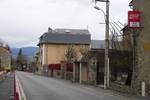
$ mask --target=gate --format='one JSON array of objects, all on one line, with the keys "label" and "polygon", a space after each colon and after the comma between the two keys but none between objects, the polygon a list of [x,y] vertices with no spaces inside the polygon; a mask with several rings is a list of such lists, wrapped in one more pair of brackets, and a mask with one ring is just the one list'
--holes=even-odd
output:
[{"label": "gate", "polygon": [[96,72],[97,70],[96,80],[96,84],[104,84],[104,66],[103,62],[99,62],[101,63],[97,62],[97,68]]}]

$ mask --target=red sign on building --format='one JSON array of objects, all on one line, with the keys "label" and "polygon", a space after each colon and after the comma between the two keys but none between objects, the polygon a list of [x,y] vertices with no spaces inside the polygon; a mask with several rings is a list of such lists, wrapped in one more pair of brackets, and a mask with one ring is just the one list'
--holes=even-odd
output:
[{"label": "red sign on building", "polygon": [[128,11],[128,27],[133,28],[140,28],[141,21],[140,16],[140,12],[138,11]]}]

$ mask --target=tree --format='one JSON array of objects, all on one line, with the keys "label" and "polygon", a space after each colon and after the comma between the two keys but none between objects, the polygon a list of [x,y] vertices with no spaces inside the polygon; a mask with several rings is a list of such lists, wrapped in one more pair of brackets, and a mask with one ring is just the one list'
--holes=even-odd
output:
[{"label": "tree", "polygon": [[24,67],[27,63],[27,59],[26,61],[25,56],[23,56],[22,51],[22,49],[20,49],[18,53],[17,60],[17,64],[19,68],[19,69],[24,70],[24,69],[23,65]]},{"label": "tree", "polygon": [[109,61],[111,61],[110,64],[111,72],[112,76],[114,76],[112,80],[112,81],[116,81],[117,79],[117,73],[126,73],[128,75],[126,80],[125,85],[131,85],[132,68],[132,58],[133,60],[132,56],[132,52],[131,51],[127,51],[126,49],[126,51],[124,50],[120,51],[122,50],[114,50],[110,55],[111,60]]},{"label": "tree", "polygon": [[83,47],[84,48],[80,48],[80,53],[82,57],[81,60],[84,61],[89,61],[89,55],[90,57],[89,52],[89,48]]},{"label": "tree", "polygon": [[77,58],[77,54],[75,50],[73,45],[69,45],[66,50],[65,53],[65,60],[67,63],[71,63],[73,61],[71,60],[76,60]]}]

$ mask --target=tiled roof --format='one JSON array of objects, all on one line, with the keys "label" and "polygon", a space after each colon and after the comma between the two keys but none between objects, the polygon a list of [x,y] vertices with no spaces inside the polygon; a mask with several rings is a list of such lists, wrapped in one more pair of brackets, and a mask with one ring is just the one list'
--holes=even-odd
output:
[{"label": "tiled roof", "polygon": [[52,30],[43,34],[40,38],[40,42],[39,42],[40,44],[45,43],[50,43],[65,44],[90,44],[91,40],[91,36],[88,30],[74,29],[54,29],[56,30]]}]

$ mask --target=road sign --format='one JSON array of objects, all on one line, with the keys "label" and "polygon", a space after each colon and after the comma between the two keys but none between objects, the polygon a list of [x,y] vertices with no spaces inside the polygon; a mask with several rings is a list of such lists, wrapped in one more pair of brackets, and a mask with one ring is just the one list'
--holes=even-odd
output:
[{"label": "road sign", "polygon": [[131,28],[140,28],[141,21],[140,16],[140,12],[138,11],[128,11],[128,27]]}]

